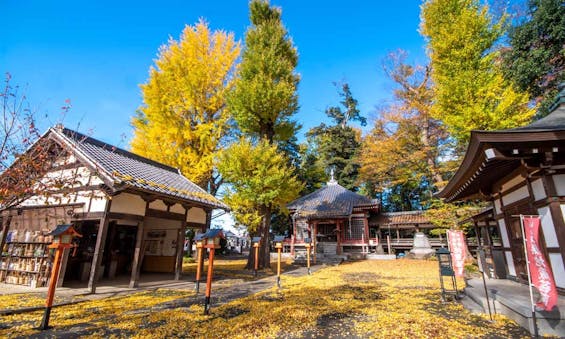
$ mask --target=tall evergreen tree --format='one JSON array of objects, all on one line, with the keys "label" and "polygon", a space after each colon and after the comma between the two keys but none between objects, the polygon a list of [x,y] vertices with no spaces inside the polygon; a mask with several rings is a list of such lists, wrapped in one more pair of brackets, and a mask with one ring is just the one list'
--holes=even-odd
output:
[{"label": "tall evergreen tree", "polygon": [[489,7],[478,0],[427,0],[422,7],[422,17],[421,32],[426,38],[428,51],[431,62],[431,76],[435,86],[435,104],[432,111],[433,117],[443,122],[451,134],[458,142],[458,149],[461,153],[465,150],[471,131],[475,129],[487,130],[517,127],[528,122],[534,113],[528,106],[528,94],[516,90],[510,82],[504,79],[500,65],[500,54],[495,45],[504,32],[504,17],[496,21],[489,12]]},{"label": "tall evergreen tree", "polygon": [[[328,172],[333,169],[335,178],[340,184],[349,189],[357,191],[359,189],[357,179],[359,172],[360,165],[358,159],[358,154],[361,144],[361,131],[347,124],[353,121],[358,121],[362,126],[366,126],[366,118],[362,117],[357,106],[358,104],[357,100],[353,97],[348,83],[342,84],[339,94],[342,97],[341,106],[332,106],[326,109],[326,115],[332,119],[335,125],[329,126],[323,123],[318,126],[311,129],[307,134],[310,144],[313,149],[309,152],[316,152],[318,159],[316,166],[325,170]],[[316,173],[316,170],[312,169],[310,170]]]},{"label": "tall evergreen tree", "polygon": [[240,51],[239,44],[234,41],[233,34],[228,34],[222,31],[211,32],[204,20],[193,26],[186,26],[179,41],[171,39],[167,45],[161,47],[155,67],[151,67],[148,82],[141,86],[144,104],[132,120],[134,135],[132,142],[133,151],[152,159],[179,168],[183,174],[214,196],[223,181],[213,166],[213,160],[220,148],[224,147],[233,130],[230,115],[226,110],[225,98],[227,91],[232,87],[236,61]]},{"label": "tall evergreen tree", "polygon": [[565,2],[561,0],[529,0],[528,5],[528,15],[509,31],[509,41],[511,46],[504,54],[505,73],[507,77],[516,82],[519,88],[530,93],[540,105],[539,111],[542,116],[546,114],[557,93],[557,88],[560,83],[565,81]]},{"label": "tall evergreen tree", "polygon": [[268,1],[260,0],[252,0],[250,4],[250,18],[252,25],[246,33],[244,50],[240,67],[239,76],[234,89],[228,99],[229,106],[240,128],[245,135],[265,140],[271,142],[288,140],[294,136],[298,128],[297,123],[291,119],[298,109],[298,98],[296,93],[299,77],[294,70],[298,61],[298,54],[281,20],[281,9],[269,5]]},{"label": "tall evergreen tree", "polygon": [[[239,176],[228,170],[228,166],[221,165],[223,176],[234,186],[234,191],[229,192],[227,201],[234,211],[253,211],[253,213],[235,213],[236,221],[248,226],[251,235],[260,235],[263,239],[260,251],[259,268],[268,267],[270,262],[269,243],[269,235],[272,212],[284,210],[285,202],[290,202],[295,196],[291,193],[300,191],[301,187],[298,181],[278,182],[274,186],[275,178],[269,178],[269,173],[263,173],[262,168],[289,168],[289,157],[281,154],[293,149],[293,139],[299,126],[291,119],[298,109],[297,88],[299,77],[295,72],[298,58],[297,52],[281,20],[281,9],[271,6],[266,0],[251,0],[250,5],[250,14],[251,26],[246,33],[239,75],[234,88],[228,97],[228,106],[246,139],[254,141],[257,147],[264,148],[268,145],[277,148],[280,156],[275,157],[268,154],[263,155],[264,159],[254,160],[269,162],[277,161],[285,163],[272,164],[267,167],[258,167],[257,177],[245,175],[241,167]],[[232,164],[238,164],[236,160],[230,157],[245,157],[244,152],[234,152],[234,156],[222,158]],[[246,187],[253,187],[257,189],[254,196],[246,191]],[[251,269],[254,258],[250,254],[247,267]],[[265,185],[258,185],[257,181],[264,176]],[[255,148],[246,151],[256,154]],[[250,168],[258,164],[247,163]]]}]

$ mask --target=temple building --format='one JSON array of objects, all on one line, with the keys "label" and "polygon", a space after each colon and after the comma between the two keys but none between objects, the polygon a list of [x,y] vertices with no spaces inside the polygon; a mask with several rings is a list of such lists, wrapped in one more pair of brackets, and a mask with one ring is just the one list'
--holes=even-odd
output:
[{"label": "temple building", "polygon": [[45,286],[50,275],[52,258],[47,247],[51,240],[46,234],[60,223],[72,223],[82,237],[78,238],[72,251],[66,250],[61,267],[59,284],[74,282],[85,285],[94,293],[99,279],[112,279],[122,274],[130,278],[130,287],[137,287],[141,272],[160,272],[174,274],[178,280],[182,270],[182,258],[185,233],[188,227],[198,232],[205,231],[209,226],[213,209],[229,210],[226,205],[187,179],[176,169],[140,156],[63,127],[59,126],[48,130],[31,149],[45,145],[59,149],[55,159],[49,160],[42,180],[62,179],[64,185],[50,187],[48,194],[32,194],[15,203],[1,202],[0,219],[2,227],[0,235],[0,247],[2,254],[0,261],[0,282],[37,286]]},{"label": "temple building", "polygon": [[348,190],[337,183],[332,176],[331,180],[323,187],[288,204],[293,224],[293,229],[290,241],[291,252],[304,246],[304,240],[308,238],[312,239],[314,251],[327,255],[337,255],[345,253],[367,253],[369,250],[371,235],[369,231],[369,218],[379,212],[380,204],[378,200],[374,200]]},{"label": "temple building", "polygon": [[480,244],[485,250],[488,267],[486,269],[491,277],[511,279],[526,284],[528,280],[522,233],[519,215],[539,215],[541,219],[541,241],[542,250],[549,262],[554,276],[556,285],[562,294],[565,289],[565,88],[560,93],[547,116],[524,127],[492,131],[472,131],[468,148],[460,167],[447,185],[438,195],[447,202],[477,199],[489,201],[492,207],[473,218],[480,238]]}]

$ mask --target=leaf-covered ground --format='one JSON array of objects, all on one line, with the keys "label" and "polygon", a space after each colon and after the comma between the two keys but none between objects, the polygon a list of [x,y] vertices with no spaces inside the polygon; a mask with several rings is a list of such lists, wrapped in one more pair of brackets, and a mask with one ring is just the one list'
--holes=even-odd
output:
[{"label": "leaf-covered ground", "polygon": [[53,310],[50,324],[55,327],[50,333],[42,333],[33,329],[41,319],[41,312],[0,317],[0,337],[35,336],[39,337],[46,334],[62,337],[68,336],[161,338],[170,337],[241,337],[326,338],[331,337],[366,338],[371,337],[440,338],[481,337],[517,338],[530,336],[521,327],[501,316],[490,322],[487,317],[471,314],[458,303],[441,303],[436,261],[425,261],[398,260],[394,261],[366,261],[343,264],[319,270],[310,276],[294,277],[283,276],[281,290],[274,287],[257,294],[220,305],[213,305],[210,315],[204,315],[202,306],[192,291],[160,290],[60,307]]}]

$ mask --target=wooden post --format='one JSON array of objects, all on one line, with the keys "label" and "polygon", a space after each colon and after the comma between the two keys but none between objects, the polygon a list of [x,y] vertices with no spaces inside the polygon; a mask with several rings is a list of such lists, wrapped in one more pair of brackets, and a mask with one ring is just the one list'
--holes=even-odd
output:
[{"label": "wooden post", "polygon": [[201,273],[203,266],[203,251],[202,242],[198,241],[196,245],[197,251],[197,257],[196,278],[196,292],[198,295],[199,291],[199,286],[201,277]]},{"label": "wooden post", "polygon": [[368,216],[366,216],[363,221],[364,223],[364,237],[363,241],[365,248],[365,253],[369,253],[370,251],[369,247],[370,245],[370,236],[369,231]]},{"label": "wooden post", "polygon": [[57,287],[62,287],[64,281],[64,277],[68,260],[70,253],[70,248],[64,248],[61,257],[60,271],[58,275]]},{"label": "wooden post", "polygon": [[316,264],[316,260],[317,252],[316,248],[317,246],[317,222],[314,222],[313,225],[312,239],[313,253],[313,260],[314,264]]},{"label": "wooden post", "polygon": [[211,247],[210,250],[207,279],[206,286],[205,299],[205,303],[204,314],[207,315],[209,314],[210,304],[211,288],[213,273],[213,263],[215,251],[215,247]]},{"label": "wooden post", "polygon": [[138,226],[136,237],[136,243],[134,252],[134,256],[132,266],[132,270],[130,279],[129,288],[134,288],[138,287],[140,272],[142,261],[143,254],[144,234],[144,221],[141,221]]},{"label": "wooden post", "polygon": [[310,261],[310,250],[311,246],[308,242],[305,246],[306,246],[307,262],[307,266],[309,276],[311,274]]},{"label": "wooden post", "polygon": [[343,220],[337,220],[337,232],[336,236],[337,240],[337,254],[340,255],[341,255],[343,251],[342,244],[342,238],[341,240],[342,234],[342,228]]},{"label": "wooden post", "polygon": [[176,255],[175,274],[175,280],[180,280],[182,272],[183,259],[184,255],[184,248],[185,234],[186,230],[185,228],[186,222],[183,222],[183,226],[179,231],[179,233],[177,237],[177,251]]},{"label": "wooden post", "polygon": [[53,302],[54,298],[55,290],[57,285],[62,255],[64,248],[61,246],[57,247],[53,267],[51,271],[51,274],[46,302],[46,306],[41,324],[38,329],[45,330],[49,328],[49,320]]},{"label": "wooden post", "polygon": [[388,253],[389,255],[392,254],[391,244],[390,235],[387,235],[387,241]]},{"label": "wooden post", "polygon": [[277,285],[279,289],[281,286],[280,278],[281,272],[281,257],[282,243],[277,243],[276,246],[278,253],[277,272]]},{"label": "wooden post", "polygon": [[257,277],[258,266],[259,256],[259,242],[258,242],[254,244],[255,251],[254,260],[254,276]]},{"label": "wooden post", "polygon": [[97,276],[100,269],[101,263],[103,257],[104,249],[108,228],[109,223],[109,219],[108,215],[110,211],[112,199],[108,198],[104,214],[100,222],[96,242],[94,255],[92,260],[91,271],[88,284],[88,288],[91,294],[97,293],[96,292]]}]

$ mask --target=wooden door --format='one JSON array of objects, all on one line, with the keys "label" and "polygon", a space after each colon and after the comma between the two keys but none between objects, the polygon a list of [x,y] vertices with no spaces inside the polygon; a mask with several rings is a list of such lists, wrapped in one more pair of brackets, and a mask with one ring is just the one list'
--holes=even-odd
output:
[{"label": "wooden door", "polygon": [[516,278],[520,281],[524,283],[528,282],[525,253],[524,250],[524,243],[519,215],[521,214],[526,215],[536,214],[528,204],[522,204],[505,211],[505,218],[514,265],[516,273]]}]

